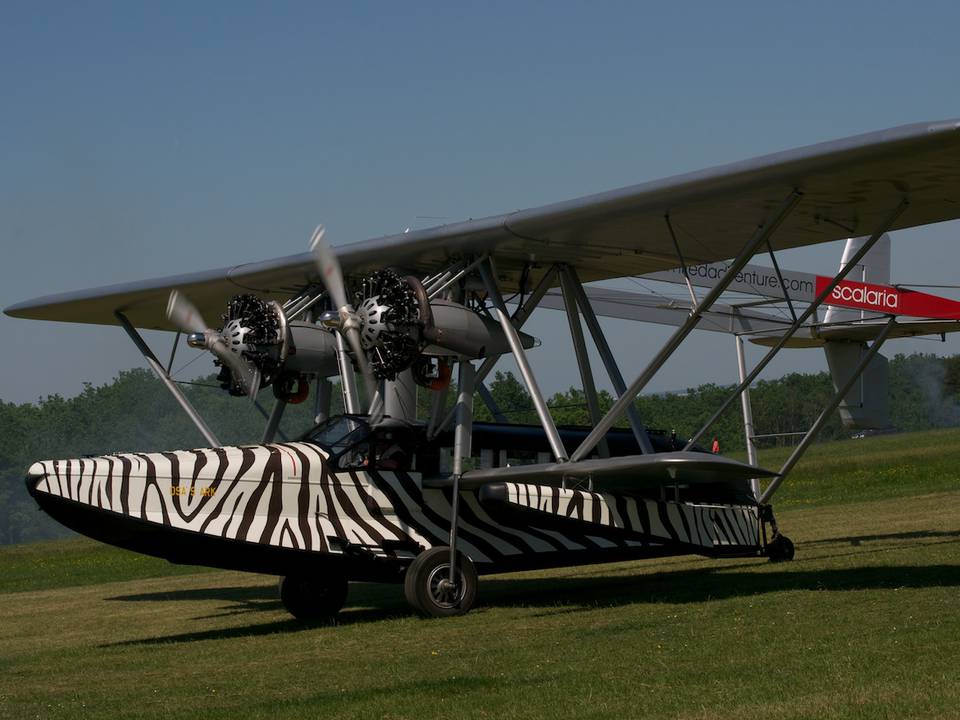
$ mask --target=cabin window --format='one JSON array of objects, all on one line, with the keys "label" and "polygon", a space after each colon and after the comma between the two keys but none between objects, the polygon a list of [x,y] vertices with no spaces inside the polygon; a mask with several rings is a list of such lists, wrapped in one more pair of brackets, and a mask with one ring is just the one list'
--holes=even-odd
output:
[{"label": "cabin window", "polygon": [[535,450],[511,449],[502,452],[506,455],[506,461],[505,466],[515,466],[536,464],[540,462],[540,454]]}]

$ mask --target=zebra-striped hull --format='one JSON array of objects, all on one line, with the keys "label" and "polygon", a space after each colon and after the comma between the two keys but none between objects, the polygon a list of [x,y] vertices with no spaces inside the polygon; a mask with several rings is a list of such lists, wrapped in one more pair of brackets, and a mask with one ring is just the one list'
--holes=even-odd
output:
[{"label": "zebra-striped hull", "polygon": [[[61,523],[100,540],[179,562],[287,575],[295,569],[333,567],[354,579],[398,579],[406,565],[423,549],[448,543],[451,510],[450,491],[422,488],[417,474],[370,470],[330,471],[324,450],[308,442],[274,444],[156,453],[125,453],[92,458],[37,462],[28,470],[27,487],[43,508]],[[708,554],[756,554],[761,546],[756,506],[714,506],[652,501],[618,495],[498,482],[461,495],[459,547],[485,572],[688,552]]]}]

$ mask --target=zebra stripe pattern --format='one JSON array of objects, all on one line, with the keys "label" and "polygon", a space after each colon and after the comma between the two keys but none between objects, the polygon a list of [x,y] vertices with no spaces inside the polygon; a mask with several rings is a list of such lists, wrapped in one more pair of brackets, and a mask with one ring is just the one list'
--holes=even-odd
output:
[{"label": "zebra stripe pattern", "polygon": [[[448,544],[451,512],[451,492],[435,489],[422,489],[417,474],[361,469],[330,472],[325,452],[310,442],[287,443],[152,453],[124,453],[91,458],[38,462],[28,472],[37,479],[34,492],[60,497],[106,511],[173,528],[240,541],[315,552],[344,553],[348,546],[360,547],[376,556],[405,560],[430,547]],[[651,502],[618,496],[508,483],[510,502],[543,512],[545,522],[499,523],[474,491],[461,493],[459,547],[477,563],[488,563],[544,553],[630,547],[662,540],[712,547],[741,544],[758,545],[756,509],[681,505]],[[583,531],[551,529],[549,515],[582,520]],[[623,539],[623,528],[648,535],[641,540]]]},{"label": "zebra stripe pattern", "polygon": [[640,533],[648,537],[711,549],[727,547],[754,547],[759,545],[760,525],[757,506],[711,505],[660,501],[579,490],[514,483],[503,483],[506,490],[506,499],[509,504],[587,523]]}]

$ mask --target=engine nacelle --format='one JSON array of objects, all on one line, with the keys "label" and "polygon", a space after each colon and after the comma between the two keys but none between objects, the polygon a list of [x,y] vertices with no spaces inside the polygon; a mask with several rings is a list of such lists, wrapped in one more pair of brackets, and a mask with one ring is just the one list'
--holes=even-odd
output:
[{"label": "engine nacelle", "polygon": [[[431,356],[463,356],[472,359],[478,359],[510,352],[509,344],[500,323],[485,315],[481,315],[458,303],[445,300],[435,300],[430,303],[433,320],[434,333],[430,333],[430,343],[421,350],[423,354]],[[521,343],[526,350],[532,347],[536,344],[536,339],[525,333],[519,332]]]},{"label": "engine nacelle", "polygon": [[[381,379],[392,379],[422,358],[443,357],[478,359],[510,352],[509,344],[500,324],[491,317],[449,300],[428,300],[423,287],[416,278],[404,278],[390,270],[381,270],[363,282],[363,293],[356,304],[362,348],[375,375]],[[298,377],[309,376],[331,377],[339,374],[338,345],[335,333],[339,331],[339,316],[334,312],[327,313],[321,324],[287,320],[280,305],[249,295],[240,295],[231,299],[219,334],[229,349],[258,371],[262,387],[273,385],[281,398]],[[222,366],[219,379],[223,387],[236,395],[246,394],[227,366]],[[537,340],[528,334],[518,333],[523,348],[532,348]]]},{"label": "engine nacelle", "polygon": [[304,322],[289,322],[288,327],[289,348],[283,370],[294,373],[315,374],[323,377],[336,376],[339,371],[337,356],[337,344],[335,336],[328,330],[316,324]]}]

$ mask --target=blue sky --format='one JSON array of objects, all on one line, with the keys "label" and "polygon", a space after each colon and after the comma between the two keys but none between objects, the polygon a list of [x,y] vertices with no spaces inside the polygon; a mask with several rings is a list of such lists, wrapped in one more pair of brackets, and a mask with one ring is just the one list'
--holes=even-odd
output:
[{"label": "blue sky", "polygon": [[[462,8],[452,3],[5,3],[0,8],[0,307],[41,294],[249,261],[301,251],[318,221],[337,245],[436,222],[423,216],[456,220],[527,207],[787,148],[908,122],[960,117],[958,97],[960,8],[954,3],[485,3]],[[18,321],[2,316],[0,326],[5,343],[0,399],[21,402],[54,392],[75,395],[84,380],[100,383],[141,360],[120,329]],[[956,284],[958,223],[951,223],[895,235],[894,281]],[[731,339],[706,335],[692,340],[650,388],[680,388],[703,381],[728,382],[736,375]],[[665,330],[608,324],[629,376],[663,339]],[[548,391],[578,382],[572,357],[542,349],[530,355]],[[791,253],[783,264],[802,270],[834,270],[841,249],[832,246]],[[550,347],[568,347],[563,318],[543,316],[529,327]],[[819,352],[785,355],[767,374],[825,367]],[[960,352],[957,342],[910,341],[889,349]],[[165,355],[172,336],[151,337]],[[205,357],[190,368],[212,369]]]}]

